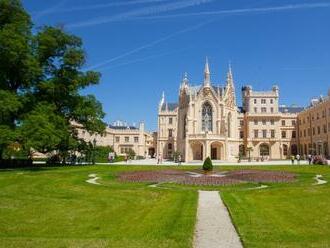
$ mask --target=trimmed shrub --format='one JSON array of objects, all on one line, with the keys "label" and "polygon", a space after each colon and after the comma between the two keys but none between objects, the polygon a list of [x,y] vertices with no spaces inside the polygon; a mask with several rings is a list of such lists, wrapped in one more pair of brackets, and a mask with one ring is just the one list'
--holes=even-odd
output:
[{"label": "trimmed shrub", "polygon": [[203,170],[206,171],[212,171],[213,169],[213,165],[211,160],[210,157],[207,157],[204,162],[203,165]]}]

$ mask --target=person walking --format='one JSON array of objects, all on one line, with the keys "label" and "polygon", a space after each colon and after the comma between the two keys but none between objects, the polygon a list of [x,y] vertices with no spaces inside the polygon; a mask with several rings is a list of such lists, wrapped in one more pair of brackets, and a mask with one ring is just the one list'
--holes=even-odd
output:
[{"label": "person walking", "polygon": [[179,155],[178,158],[178,166],[181,165],[181,155]]},{"label": "person walking", "polygon": [[291,155],[291,159],[292,165],[294,165],[295,157],[294,155]]},{"label": "person walking", "polygon": [[301,158],[299,154],[296,155],[297,163],[299,166],[300,164],[300,160]]},{"label": "person walking", "polygon": [[310,153],[308,156],[308,162],[310,166],[312,162],[312,155]]}]

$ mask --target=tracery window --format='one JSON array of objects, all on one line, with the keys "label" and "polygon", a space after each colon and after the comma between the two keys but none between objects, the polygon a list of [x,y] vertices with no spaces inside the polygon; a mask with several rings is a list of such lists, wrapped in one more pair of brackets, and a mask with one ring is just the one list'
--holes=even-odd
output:
[{"label": "tracery window", "polygon": [[207,102],[203,104],[202,111],[202,131],[212,131],[212,108],[210,104],[210,103]]}]

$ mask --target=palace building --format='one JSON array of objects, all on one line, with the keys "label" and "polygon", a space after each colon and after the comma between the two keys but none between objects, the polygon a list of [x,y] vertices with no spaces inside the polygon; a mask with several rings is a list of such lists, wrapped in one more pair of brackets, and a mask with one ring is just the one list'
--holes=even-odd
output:
[{"label": "palace building", "polygon": [[179,98],[177,103],[167,103],[163,94],[158,107],[158,123],[157,154],[166,159],[173,157],[174,153],[180,153],[184,161],[204,160],[207,156],[214,160],[237,161],[238,156],[246,156],[248,152],[252,158],[273,159],[284,159],[291,155],[298,153],[297,115],[304,108],[280,106],[279,101],[280,94],[278,86],[274,86],[268,91],[256,91],[250,86],[242,87],[242,107],[237,106],[234,81],[231,67],[229,67],[225,83],[221,85],[212,83],[208,60],[206,62],[204,72],[204,81],[200,84],[190,84],[186,73],[183,79],[179,91]]},{"label": "palace building", "polygon": [[172,159],[180,153],[182,160],[187,162],[196,161],[201,161],[210,156],[211,160],[226,161],[236,161],[240,157],[251,158],[255,160],[275,160],[286,159],[292,155],[300,154],[305,157],[309,154],[329,157],[330,153],[330,89],[327,96],[311,100],[311,105],[307,108],[280,105],[280,92],[279,87],[275,85],[267,91],[255,91],[250,84],[241,88],[242,106],[238,106],[235,91],[235,85],[232,70],[230,66],[224,84],[212,83],[208,60],[206,60],[203,83],[195,84],[190,82],[186,73],[180,85],[178,102],[174,103],[166,102],[164,92],[158,106],[158,131],[152,133],[145,130],[143,122],[138,127],[119,121],[107,126],[105,133],[101,135],[91,135],[76,124],[79,137],[91,142],[95,141],[96,145],[105,146],[112,146],[117,155],[125,155],[132,149],[138,157],[142,158],[159,156],[164,159]]}]

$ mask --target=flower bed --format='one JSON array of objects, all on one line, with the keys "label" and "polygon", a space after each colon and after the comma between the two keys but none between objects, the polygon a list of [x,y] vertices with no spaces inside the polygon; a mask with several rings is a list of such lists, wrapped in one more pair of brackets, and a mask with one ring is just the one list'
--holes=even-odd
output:
[{"label": "flower bed", "polygon": [[119,179],[120,181],[131,182],[139,182],[160,183],[169,182],[188,185],[230,185],[242,183],[247,182],[291,182],[295,180],[295,174],[287,172],[276,171],[256,170],[245,170],[233,171],[224,173],[216,172],[205,174],[195,172],[179,170],[160,170],[158,171],[144,171],[128,172],[120,174]]}]

